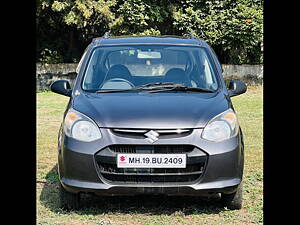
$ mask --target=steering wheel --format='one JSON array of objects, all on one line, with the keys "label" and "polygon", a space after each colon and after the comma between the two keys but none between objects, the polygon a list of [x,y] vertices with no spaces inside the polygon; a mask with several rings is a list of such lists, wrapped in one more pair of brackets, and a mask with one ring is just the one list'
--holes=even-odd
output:
[{"label": "steering wheel", "polygon": [[128,84],[131,88],[135,87],[135,85],[129,81],[125,79],[121,78],[112,78],[114,79],[110,79],[105,82],[102,86],[102,87],[106,84],[110,82],[124,82]]}]

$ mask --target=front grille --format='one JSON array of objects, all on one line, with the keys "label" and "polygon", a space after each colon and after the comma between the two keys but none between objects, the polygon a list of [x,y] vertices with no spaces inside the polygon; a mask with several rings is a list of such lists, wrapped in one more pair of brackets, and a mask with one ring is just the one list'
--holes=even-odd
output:
[{"label": "front grille", "polygon": [[[184,137],[189,135],[192,133],[193,129],[153,129],[152,131],[156,132],[159,136],[160,139],[168,139],[173,138]],[[114,135],[122,137],[140,139],[145,139],[145,134],[152,130],[138,129],[111,129],[111,131]]]},{"label": "front grille", "polygon": [[[161,184],[172,183],[192,183],[199,179],[204,172],[207,160],[207,155],[202,151],[194,146],[188,145],[147,145],[143,146],[135,145],[113,145],[99,151],[95,156],[96,161],[100,175],[108,182],[114,184],[134,184],[157,183]],[[164,154],[185,153],[187,154],[187,159],[186,168],[117,168],[116,158],[118,153],[151,153],[156,154],[160,153]]]},{"label": "front grille", "polygon": [[141,153],[166,154],[171,153],[169,154],[182,153],[186,153],[191,152],[194,148],[193,146],[189,145],[154,145],[150,146],[132,145],[112,145],[114,146],[110,146],[110,150],[116,153]]},{"label": "front grille", "polygon": [[107,180],[116,184],[118,183],[131,184],[155,183],[182,183],[191,182],[197,180],[199,177],[199,175],[185,175],[169,176],[141,175],[131,176],[133,175],[120,175],[104,174],[103,177]]}]

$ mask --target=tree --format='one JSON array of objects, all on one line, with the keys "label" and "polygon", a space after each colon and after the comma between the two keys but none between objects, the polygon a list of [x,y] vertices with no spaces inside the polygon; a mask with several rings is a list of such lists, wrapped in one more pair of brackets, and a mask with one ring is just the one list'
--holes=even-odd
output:
[{"label": "tree", "polygon": [[260,63],[261,61],[260,43],[262,42],[263,23],[262,12],[262,1],[252,0],[230,0],[216,1],[212,0],[208,1],[202,1],[188,1],[187,7],[178,7],[174,14],[174,24],[176,25],[177,29],[183,32],[190,32],[202,38],[212,45],[224,63],[231,63],[235,64],[246,63]]},{"label": "tree", "polygon": [[171,6],[170,8],[171,1],[155,0],[128,0],[123,2],[116,11],[116,21],[112,25],[111,29],[114,34],[125,35],[156,35],[171,34],[173,33],[173,29],[171,13]]},{"label": "tree", "polygon": [[262,0],[162,0],[80,0],[62,0],[58,1],[48,0],[38,0],[37,7],[37,27],[38,43],[37,48],[39,61],[48,60],[52,57],[52,61],[74,62],[78,61],[82,52],[92,38],[102,36],[105,32],[110,30],[115,35],[181,35],[188,32],[205,40],[213,47],[222,63],[231,63],[235,64],[248,63],[262,63],[261,47],[263,33]]},{"label": "tree", "polygon": [[[60,17],[53,12],[51,8],[52,0],[38,0],[36,3],[36,29],[37,41],[36,46],[37,54],[36,56],[38,61],[43,61],[51,63],[61,62],[63,59],[61,54],[64,50],[64,39],[59,39],[62,27],[64,27]],[[54,43],[53,40],[57,40],[57,43]]]}]

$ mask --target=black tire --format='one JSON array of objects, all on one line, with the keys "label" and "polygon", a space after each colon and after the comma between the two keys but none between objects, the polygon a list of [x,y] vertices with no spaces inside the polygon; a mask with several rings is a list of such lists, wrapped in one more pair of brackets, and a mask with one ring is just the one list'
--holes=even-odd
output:
[{"label": "black tire", "polygon": [[60,183],[59,186],[59,193],[60,207],[67,210],[76,210],[80,208],[80,194],[78,193],[73,193],[66,191]]},{"label": "black tire", "polygon": [[223,194],[223,192],[221,196],[221,200],[223,204],[223,205],[229,209],[234,210],[241,209],[242,207],[243,197],[242,199],[243,187],[242,181],[238,187],[237,191],[231,194]]}]

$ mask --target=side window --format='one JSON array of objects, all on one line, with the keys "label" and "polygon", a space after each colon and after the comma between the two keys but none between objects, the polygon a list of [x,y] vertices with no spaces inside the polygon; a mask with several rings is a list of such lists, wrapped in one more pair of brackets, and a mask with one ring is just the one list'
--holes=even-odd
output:
[{"label": "side window", "polygon": [[203,59],[204,71],[206,81],[208,86],[214,88],[212,89],[216,89],[217,87],[216,81],[212,73],[213,70],[211,65],[208,60],[207,55],[203,55]]},{"label": "side window", "polygon": [[[94,75],[94,71],[97,63],[97,57],[95,57],[95,50],[92,54],[91,60],[90,60],[88,69],[87,70],[87,76],[85,76],[85,84],[88,85],[92,84],[92,79]],[[83,55],[82,60],[84,57]]]},{"label": "side window", "polygon": [[197,65],[195,65],[197,69],[193,73],[197,75],[193,77],[194,81],[198,84],[198,87],[200,87],[212,89],[216,90],[218,86],[217,83],[216,79],[214,75],[214,71],[212,65],[211,57],[208,57],[207,51],[204,51],[204,49],[201,51],[196,51],[195,59],[197,60]]},{"label": "side window", "polygon": [[76,71],[77,75],[79,73],[81,66],[87,52],[87,49],[86,49],[83,54],[77,66]]}]

